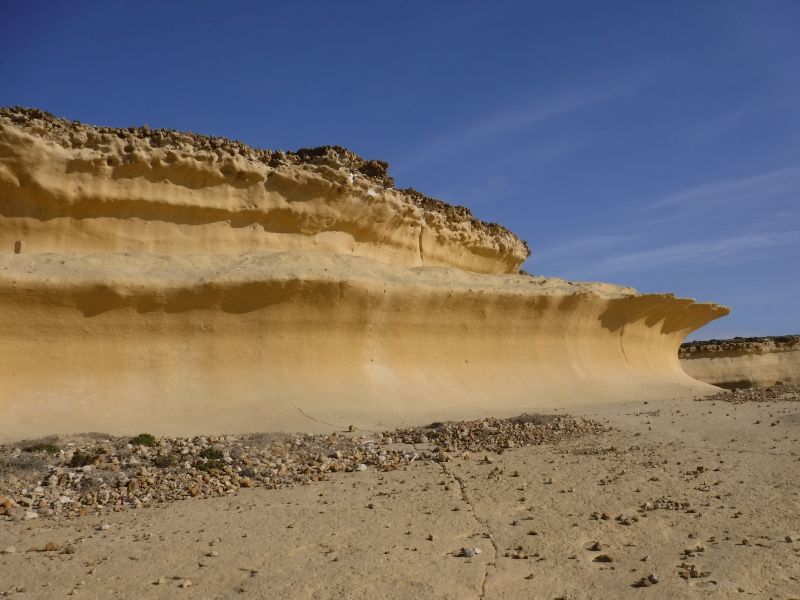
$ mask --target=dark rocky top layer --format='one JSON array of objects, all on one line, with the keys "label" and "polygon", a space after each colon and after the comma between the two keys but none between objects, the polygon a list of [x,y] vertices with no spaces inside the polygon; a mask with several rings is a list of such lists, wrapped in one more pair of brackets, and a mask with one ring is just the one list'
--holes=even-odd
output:
[{"label": "dark rocky top layer", "polygon": [[788,335],[784,336],[771,336],[746,338],[742,337],[735,337],[731,339],[719,340],[715,339],[703,341],[686,342],[681,345],[679,356],[683,358],[699,358],[723,353],[741,355],[745,354],[778,351],[800,350],[800,335]]}]

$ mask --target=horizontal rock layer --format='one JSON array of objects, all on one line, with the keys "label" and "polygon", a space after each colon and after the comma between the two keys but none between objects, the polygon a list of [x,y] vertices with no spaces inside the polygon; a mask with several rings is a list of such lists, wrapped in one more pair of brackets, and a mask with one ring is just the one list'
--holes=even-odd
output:
[{"label": "horizontal rock layer", "polygon": [[502,227],[479,222],[462,209],[447,206],[413,192],[393,190],[383,162],[365,161],[340,147],[284,153],[254,150],[238,143],[175,132],[97,128],[67,123],[36,111],[0,110],[0,380],[0,439],[83,431],[180,434],[289,430],[329,430],[350,425],[371,430],[437,420],[518,414],[549,406],[706,393],[715,389],[684,374],[676,352],[686,334],[728,311],[723,307],[665,295],[639,295],[633,289],[600,283],[576,283],[518,274],[528,246]]},{"label": "horizontal rock layer", "polygon": [[636,295],[632,290],[601,284],[578,284],[521,276],[488,276],[441,268],[406,269],[362,258],[307,252],[228,255],[163,256],[102,254],[88,255],[3,255],[0,270],[0,326],[4,351],[0,356],[3,414],[0,436],[45,434],[49,430],[175,433],[326,429],[351,425],[371,429],[443,419],[516,414],[545,406],[588,403],[629,397],[652,398],[705,392],[712,389],[683,374],[676,349],[687,332],[724,313],[724,309],[662,295]]},{"label": "horizontal rock layer", "polygon": [[787,336],[747,338],[735,338],[727,340],[712,340],[700,342],[689,342],[681,346],[680,355],[684,369],[695,378],[728,389],[759,387],[768,387],[781,383],[789,383],[800,384],[800,335]]},{"label": "horizontal rock layer", "polygon": [[169,254],[206,252],[234,254],[246,251],[313,250],[366,257],[403,266],[450,266],[481,273],[516,273],[529,254],[527,244],[503,227],[478,221],[466,208],[451,206],[410,190],[388,188],[383,162],[363,160],[345,149],[333,147],[309,149],[293,153],[261,151],[236,142],[163,130],[98,128],[59,120],[40,112],[0,108],[0,250],[9,251],[20,241],[23,252],[147,252]]}]

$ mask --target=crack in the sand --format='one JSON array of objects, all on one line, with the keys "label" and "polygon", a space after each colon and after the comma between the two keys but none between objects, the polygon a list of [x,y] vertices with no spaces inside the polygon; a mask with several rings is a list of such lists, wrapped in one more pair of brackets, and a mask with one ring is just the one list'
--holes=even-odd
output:
[{"label": "crack in the sand", "polygon": [[454,473],[448,468],[444,462],[440,462],[439,465],[443,472],[453,480],[457,482],[459,486],[461,499],[469,508],[473,517],[478,524],[485,529],[484,535],[491,543],[493,550],[493,557],[491,561],[487,563],[481,586],[481,591],[479,599],[484,599],[486,594],[486,588],[489,576],[489,567],[496,569],[496,563],[499,552],[493,533],[488,523],[488,521],[479,517],[474,505],[468,495],[466,485],[462,477]]},{"label": "crack in the sand", "polygon": [[343,429],[343,426],[327,422],[312,416],[306,413],[303,409],[298,406],[294,400],[292,400],[292,404],[295,409],[304,417],[318,423],[338,429]]},{"label": "crack in the sand", "polygon": [[[481,591],[479,596],[479,600],[483,600],[486,595],[486,589],[489,573],[489,567],[496,568],[496,562],[499,555],[499,551],[494,538],[494,535],[487,521],[479,517],[475,508],[468,495],[466,485],[463,478],[450,471],[444,462],[437,463],[444,474],[458,484],[460,492],[461,501],[467,505],[473,518],[479,526],[485,529],[483,534],[491,543],[493,550],[493,556],[491,561],[487,562],[483,577],[481,584]],[[417,453],[422,454],[422,449],[418,448],[415,442],[412,446]]]}]

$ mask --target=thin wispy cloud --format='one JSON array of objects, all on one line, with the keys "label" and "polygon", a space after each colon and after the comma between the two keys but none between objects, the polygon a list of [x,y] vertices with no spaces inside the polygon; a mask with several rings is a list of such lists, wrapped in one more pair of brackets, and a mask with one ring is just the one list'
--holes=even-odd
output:
[{"label": "thin wispy cloud", "polygon": [[660,269],[692,269],[726,265],[742,264],[756,260],[762,260],[788,252],[800,252],[800,230],[776,231],[714,239],[706,239],[675,243],[658,244],[659,238],[655,232],[646,232],[577,239],[556,247],[533,253],[533,263],[530,270],[538,272],[542,266],[549,273],[564,277],[578,279],[606,277],[623,280],[640,273]]},{"label": "thin wispy cloud", "polygon": [[396,166],[405,170],[417,164],[451,154],[481,143],[496,136],[526,129],[545,122],[566,116],[638,90],[643,84],[643,77],[634,76],[622,81],[613,81],[595,85],[585,85],[544,98],[537,99],[523,106],[508,106],[482,116],[475,121],[436,137],[428,142],[419,150],[413,153],[414,158]]},{"label": "thin wispy cloud", "polygon": [[642,239],[643,235],[639,233],[632,233],[628,234],[591,236],[574,239],[552,247],[533,252],[534,260],[539,261],[558,262],[589,257],[621,247],[629,247]]},{"label": "thin wispy cloud", "polygon": [[453,193],[443,195],[444,198],[453,197],[464,198],[464,201],[474,206],[488,202],[500,200],[506,197],[514,191],[509,188],[507,176],[500,174],[485,177],[470,184]]},{"label": "thin wispy cloud", "polygon": [[[668,268],[690,269],[700,266],[715,266],[737,264],[800,250],[800,230],[787,230],[787,224],[797,222],[797,210],[780,200],[800,199],[800,165],[745,177],[716,180],[677,191],[646,204],[637,211],[620,213],[619,218],[628,225],[623,229],[610,234],[572,239],[538,252],[533,248],[531,270],[536,271],[539,265],[550,273],[579,278],[611,277],[617,279],[625,279],[650,270]],[[726,238],[677,241],[676,234],[684,238],[686,230],[694,230],[696,235],[702,235],[696,212],[715,209],[714,223],[718,227],[726,223],[741,231],[741,226],[726,220],[727,209],[739,204],[757,210],[758,216],[753,215],[747,233]],[[670,227],[663,226],[666,221],[674,221]]]},{"label": "thin wispy cloud", "polygon": [[487,161],[483,170],[488,175],[480,174],[462,179],[448,180],[446,187],[432,190],[434,197],[457,203],[466,203],[471,206],[500,201],[511,196],[516,196],[520,192],[512,184],[513,175],[507,174],[523,168],[529,168],[532,163],[543,165],[584,145],[570,136],[560,136],[552,139],[539,140],[512,156],[493,161]]},{"label": "thin wispy cloud", "polygon": [[800,165],[761,174],[738,178],[721,179],[692,187],[664,196],[641,207],[642,211],[650,211],[679,208],[683,210],[680,216],[693,212],[725,204],[753,201],[761,202],[794,194],[800,195]]},{"label": "thin wispy cloud", "polygon": [[668,265],[685,265],[693,267],[710,264],[733,264],[741,262],[747,262],[756,258],[763,258],[776,250],[780,251],[800,244],[800,231],[790,231],[748,235],[712,240],[704,240],[681,243],[605,257],[593,262],[592,268],[603,273],[633,272],[643,269],[651,269]]},{"label": "thin wispy cloud", "polygon": [[737,128],[750,111],[748,108],[740,108],[740,109],[724,114],[712,117],[692,124],[682,128],[677,132],[681,136],[695,140],[708,140],[725,134]]}]

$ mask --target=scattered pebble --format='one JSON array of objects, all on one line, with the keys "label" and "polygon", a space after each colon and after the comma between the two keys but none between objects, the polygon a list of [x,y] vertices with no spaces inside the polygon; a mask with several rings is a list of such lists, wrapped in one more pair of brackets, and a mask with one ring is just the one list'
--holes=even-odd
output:
[{"label": "scattered pebble", "polygon": [[593,562],[602,562],[604,563],[613,562],[613,558],[606,554],[602,554],[595,557],[594,556]]},{"label": "scattered pebble", "polygon": [[593,551],[601,551],[605,546],[600,543],[601,542],[595,541],[589,546],[588,550]]},{"label": "scattered pebble", "polygon": [[660,583],[660,578],[654,574],[650,574],[644,577],[643,577],[633,584],[633,587],[649,587],[656,584]]}]

